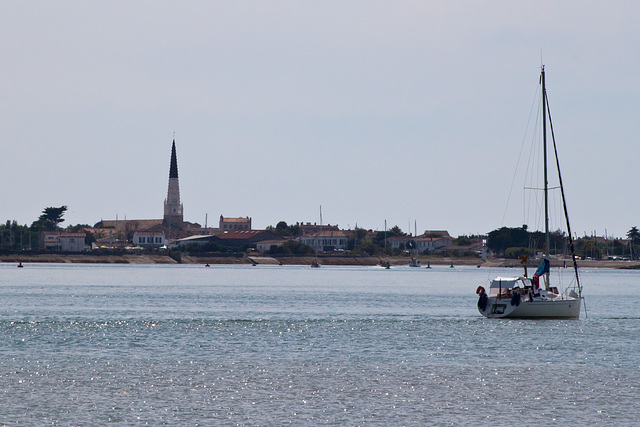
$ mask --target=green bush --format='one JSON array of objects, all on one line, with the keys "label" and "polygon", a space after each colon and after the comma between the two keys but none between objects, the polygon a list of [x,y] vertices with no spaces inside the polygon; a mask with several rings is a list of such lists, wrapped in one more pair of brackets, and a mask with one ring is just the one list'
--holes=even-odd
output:
[{"label": "green bush", "polygon": [[314,249],[307,245],[297,241],[293,240],[287,240],[281,246],[274,245],[265,253],[275,255],[310,255],[315,253]]},{"label": "green bush", "polygon": [[527,255],[531,258],[534,254],[534,250],[524,247],[510,247],[512,248],[508,248],[505,252],[505,257],[509,259],[517,259],[522,255]]}]

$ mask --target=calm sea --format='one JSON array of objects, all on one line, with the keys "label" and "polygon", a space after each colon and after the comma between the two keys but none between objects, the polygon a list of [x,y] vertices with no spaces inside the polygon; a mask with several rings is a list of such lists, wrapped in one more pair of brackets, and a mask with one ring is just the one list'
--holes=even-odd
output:
[{"label": "calm sea", "polygon": [[496,275],[518,274],[516,270],[438,266],[428,269],[361,267],[233,266],[27,265],[23,269],[0,263],[0,424],[5,425],[289,425],[533,425],[637,425],[640,421],[640,271],[583,270],[588,318],[582,312],[580,320],[523,321],[486,319],[477,314],[475,288]]}]

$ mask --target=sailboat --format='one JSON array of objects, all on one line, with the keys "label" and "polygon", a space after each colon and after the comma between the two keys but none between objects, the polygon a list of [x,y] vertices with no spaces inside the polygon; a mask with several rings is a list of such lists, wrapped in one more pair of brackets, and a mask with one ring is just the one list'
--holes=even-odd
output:
[{"label": "sailboat", "polygon": [[322,242],[323,237],[322,234],[322,209],[320,205],[320,232],[318,233],[316,242],[314,246],[315,248],[315,257],[313,261],[311,262],[310,267],[314,268],[318,268],[322,265],[318,262],[318,249],[317,251],[318,242]]},{"label": "sailboat", "polygon": [[[544,65],[541,71],[540,81],[542,92],[542,125],[544,169],[545,235],[544,253],[542,262],[532,278],[527,277],[526,259],[522,259],[525,266],[524,276],[514,277],[497,277],[490,282],[488,293],[483,286],[478,286],[475,293],[479,295],[477,306],[480,313],[484,316],[490,318],[560,318],[575,319],[579,318],[581,305],[583,299],[574,246],[568,216],[565,196],[562,180],[546,91]],[[572,257],[575,274],[575,280],[567,289],[559,290],[557,286],[551,286],[550,275],[550,256],[549,209],[547,163],[547,113],[549,113],[549,125],[551,132],[558,176]]]},{"label": "sailboat", "polygon": [[417,249],[418,244],[417,235],[417,221],[415,221],[414,224],[414,230],[415,240],[411,241],[412,240],[408,241],[413,245],[413,255],[411,260],[409,263],[409,267],[421,267],[421,261],[417,259],[418,247]]}]

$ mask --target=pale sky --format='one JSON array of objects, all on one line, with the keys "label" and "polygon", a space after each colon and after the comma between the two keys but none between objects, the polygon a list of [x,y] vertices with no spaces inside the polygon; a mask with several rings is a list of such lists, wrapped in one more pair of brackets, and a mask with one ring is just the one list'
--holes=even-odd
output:
[{"label": "pale sky", "polygon": [[324,223],[379,229],[397,224],[404,230],[446,229],[453,235],[485,233],[502,226],[522,226],[522,183],[515,183],[508,198],[538,81],[541,63],[546,64],[547,84],[573,228],[578,235],[594,232],[622,237],[634,225],[640,226],[640,199],[637,195],[640,124],[640,3],[633,1],[223,1],[0,2],[0,101],[2,198],[0,220],[31,224],[46,206],[68,205],[65,224],[94,223],[102,219],[161,219],[167,190],[171,143],[175,131],[182,201],[187,221],[217,225],[218,216],[252,216],[254,229],[280,222],[318,222],[321,204]]}]

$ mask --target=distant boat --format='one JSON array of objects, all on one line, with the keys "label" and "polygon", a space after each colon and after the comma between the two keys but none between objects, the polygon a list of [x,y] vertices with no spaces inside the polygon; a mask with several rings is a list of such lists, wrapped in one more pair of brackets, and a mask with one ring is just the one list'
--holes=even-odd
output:
[{"label": "distant boat", "polygon": [[409,263],[409,267],[421,267],[421,261],[417,259],[418,247],[417,249],[418,244],[417,237],[417,222],[414,222],[414,230],[415,240],[411,240],[407,243],[411,245],[414,253],[410,262]]},{"label": "distant boat", "polygon": [[[546,116],[549,111],[545,82],[545,72],[543,67],[541,73],[540,82],[542,89],[542,125],[544,165],[543,175],[544,185],[545,217],[545,238],[544,257],[541,264],[532,278],[527,278],[525,257],[522,262],[526,269],[523,277],[497,277],[491,281],[488,292],[480,285],[475,292],[479,295],[478,304],[478,310],[485,317],[494,318],[579,318],[582,296],[582,287],[579,280],[578,270],[573,242],[567,212],[566,203],[551,120],[549,114],[549,120],[558,175],[568,233],[568,237],[572,253],[575,276],[574,286],[562,292],[550,284],[550,258],[549,249],[550,235],[549,230],[547,162]],[[544,289],[540,288],[540,278],[543,278]]]},{"label": "distant boat", "polygon": [[[318,242],[317,239],[314,245],[315,249],[315,257],[310,266],[313,268],[319,268],[320,266],[319,262],[318,261],[318,252],[317,250]],[[321,241],[322,237],[322,208],[320,204],[320,232],[317,238]]]}]

